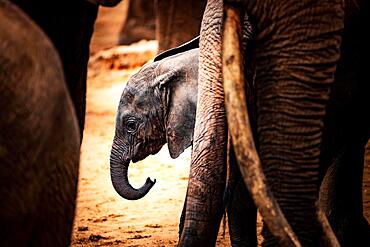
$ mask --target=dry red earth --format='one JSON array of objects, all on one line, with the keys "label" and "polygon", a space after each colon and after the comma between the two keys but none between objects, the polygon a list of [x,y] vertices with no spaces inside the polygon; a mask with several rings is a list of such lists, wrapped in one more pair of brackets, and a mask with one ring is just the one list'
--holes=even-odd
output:
[{"label": "dry red earth", "polygon": [[[114,190],[111,184],[109,170],[109,158],[111,145],[114,135],[115,115],[121,93],[130,75],[137,71],[141,66],[156,54],[156,41],[144,42],[127,47],[116,47],[112,49],[101,51],[103,49],[113,47],[117,41],[118,33],[123,22],[123,11],[126,4],[120,4],[116,9],[101,9],[95,28],[95,31],[91,48],[93,55],[90,60],[88,79],[86,124],[82,146],[79,184],[76,215],[72,242],[72,246],[100,246],[104,245],[125,246],[176,246],[178,238],[178,224],[186,191],[190,161],[190,150],[186,150],[177,160],[170,159],[166,145],[156,156],[150,156],[143,161],[131,165],[129,172],[130,182],[137,187],[141,186],[148,176],[156,178],[157,182],[147,196],[137,201],[129,201],[121,198]],[[217,246],[230,246],[227,230],[224,238],[222,237],[222,226],[217,242]],[[261,227],[261,220],[259,220],[259,228]],[[365,191],[369,193],[368,186]]]}]

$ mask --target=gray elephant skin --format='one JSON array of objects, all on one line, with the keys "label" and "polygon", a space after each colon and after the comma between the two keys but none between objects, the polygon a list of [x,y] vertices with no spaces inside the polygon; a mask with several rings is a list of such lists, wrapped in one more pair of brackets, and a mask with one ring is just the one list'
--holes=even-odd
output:
[{"label": "gray elephant skin", "polygon": [[77,119],[64,77],[62,65],[57,53],[49,39],[31,19],[14,5],[6,1],[0,1],[0,109],[0,236],[0,246],[69,246],[75,209],[75,202],[77,191],[80,137]]}]

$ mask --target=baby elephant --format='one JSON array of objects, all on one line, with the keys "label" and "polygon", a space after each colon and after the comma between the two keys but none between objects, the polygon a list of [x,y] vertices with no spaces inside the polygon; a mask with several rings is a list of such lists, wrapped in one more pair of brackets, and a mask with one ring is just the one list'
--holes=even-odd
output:
[{"label": "baby elephant", "polygon": [[[110,157],[110,166],[112,183],[117,193],[126,199],[133,200],[139,199],[146,195],[155,182],[148,178],[142,188],[134,189],[129,183],[127,174],[130,161],[136,162],[142,160],[151,154],[156,154],[167,141],[171,158],[177,158],[192,142],[195,119],[197,96],[198,64],[198,49],[194,48],[181,53],[171,50],[159,55],[154,62],[146,65],[137,73],[130,78],[122,94],[119,104],[116,119],[116,129]],[[185,45],[189,49],[189,43]]]}]

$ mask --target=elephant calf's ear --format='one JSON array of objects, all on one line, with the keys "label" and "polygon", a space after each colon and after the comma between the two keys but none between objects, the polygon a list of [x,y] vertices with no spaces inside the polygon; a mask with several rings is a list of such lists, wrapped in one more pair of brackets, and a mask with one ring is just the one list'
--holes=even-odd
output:
[{"label": "elephant calf's ear", "polygon": [[168,117],[166,129],[166,134],[170,155],[172,158],[176,158],[188,147],[192,144],[193,133],[194,129],[195,119],[195,114],[193,114],[188,110],[186,106],[180,104],[175,106],[173,104],[170,108],[177,108],[175,109],[171,109]]},{"label": "elephant calf's ear", "polygon": [[166,128],[166,136],[170,154],[172,158],[176,158],[188,147],[192,144],[195,121],[196,104],[193,103],[189,100],[187,98],[183,88],[179,87],[173,87],[171,91],[171,95],[169,98],[168,110]]},{"label": "elephant calf's ear", "polygon": [[156,76],[156,85],[165,92],[163,96],[165,102],[164,106],[167,113],[166,128],[166,137],[170,154],[172,158],[177,158],[185,149],[191,145],[195,121],[195,116],[196,106],[189,102],[183,89],[180,84],[184,82],[180,70],[171,70],[167,72]]}]

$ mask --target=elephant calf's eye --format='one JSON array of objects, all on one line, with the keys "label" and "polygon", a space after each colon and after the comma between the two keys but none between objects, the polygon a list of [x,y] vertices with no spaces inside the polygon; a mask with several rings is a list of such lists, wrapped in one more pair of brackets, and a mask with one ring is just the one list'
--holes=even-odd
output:
[{"label": "elephant calf's eye", "polygon": [[137,123],[135,121],[129,120],[126,124],[127,131],[131,132],[135,132],[137,129]]}]

